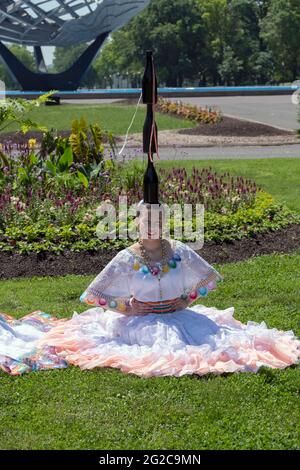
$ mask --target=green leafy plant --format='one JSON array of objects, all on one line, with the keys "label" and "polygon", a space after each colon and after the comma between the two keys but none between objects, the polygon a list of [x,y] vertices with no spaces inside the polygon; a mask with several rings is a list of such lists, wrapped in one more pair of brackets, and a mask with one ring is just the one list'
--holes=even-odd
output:
[{"label": "green leafy plant", "polygon": [[[72,121],[72,131],[69,139],[73,153],[75,162],[87,165],[94,162],[98,164],[102,162],[104,154],[104,133],[98,123],[91,124],[87,125],[86,119],[82,117],[81,119]],[[109,137],[110,142],[114,144],[111,148],[115,149],[114,138],[110,132]]]},{"label": "green leafy plant", "polygon": [[51,96],[55,93],[55,89],[37,98],[38,99],[28,100],[20,98],[14,99],[7,99],[3,101],[0,101],[0,131],[2,131],[10,125],[14,123],[18,124],[19,128],[24,134],[33,128],[44,131],[47,131],[47,127],[40,125],[34,121],[27,117],[27,114],[35,108],[45,103],[48,99]]},{"label": "green leafy plant", "polygon": [[43,133],[40,146],[39,155],[40,157],[45,159],[48,155],[53,154],[58,155],[56,156],[62,155],[65,151],[66,147],[70,145],[67,138],[63,137],[59,135],[57,129],[52,128]]},{"label": "green leafy plant", "polygon": [[1,149],[1,146],[0,148],[0,168],[7,167],[9,167],[9,160],[8,158]]}]

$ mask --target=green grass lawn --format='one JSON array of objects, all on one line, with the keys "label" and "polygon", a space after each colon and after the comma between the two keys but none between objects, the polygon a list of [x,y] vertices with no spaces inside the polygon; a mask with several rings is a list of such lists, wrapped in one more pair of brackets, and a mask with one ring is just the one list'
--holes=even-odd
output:
[{"label": "green grass lawn", "polygon": [[[261,367],[259,373],[237,373],[224,376],[197,376],[142,378],[110,368],[99,368],[89,371],[81,371],[77,366],[66,369],[32,372],[19,377],[13,377],[1,372],[0,405],[0,449],[7,449],[299,449],[299,392],[300,382],[299,367],[292,366],[282,370]],[[260,322],[265,321],[268,327],[294,331],[299,337],[300,333],[299,316],[300,250],[292,254],[261,256],[242,262],[216,266],[224,276],[224,282],[202,303],[219,308],[235,307],[235,318],[245,322],[249,320]],[[72,276],[67,277],[37,278],[0,281],[0,311],[20,317],[35,309],[41,309],[60,317],[71,316],[74,310],[79,313],[87,308],[79,302],[79,296],[94,276]]]},{"label": "green grass lawn", "polygon": [[[59,106],[49,107],[43,105],[29,113],[28,116],[40,124],[46,126],[50,129],[53,127],[59,130],[67,130],[71,128],[71,123],[73,119],[79,119],[84,116],[88,123],[93,123],[98,122],[103,129],[110,131],[117,135],[125,134],[134,114],[135,106],[118,105],[114,104],[110,105],[103,104],[85,105],[63,104]],[[191,121],[162,114],[156,112],[156,122],[160,130],[187,128],[195,127],[195,124]],[[141,132],[146,114],[146,105],[141,104],[138,109],[134,122],[129,133],[134,133]],[[19,128],[15,125],[9,125],[4,132],[16,131]]]}]

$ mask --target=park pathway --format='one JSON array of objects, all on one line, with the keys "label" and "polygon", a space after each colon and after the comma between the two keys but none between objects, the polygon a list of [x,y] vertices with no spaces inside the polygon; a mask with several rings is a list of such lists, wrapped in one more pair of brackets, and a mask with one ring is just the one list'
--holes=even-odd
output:
[{"label": "park pathway", "polygon": [[[235,146],[191,147],[159,147],[159,155],[161,160],[178,160],[229,159],[254,159],[277,158],[286,158],[291,157],[296,158],[300,158],[300,144],[291,144],[293,145],[247,146]],[[142,154],[140,148],[126,147],[123,154],[127,159],[136,158],[141,158]]]}]

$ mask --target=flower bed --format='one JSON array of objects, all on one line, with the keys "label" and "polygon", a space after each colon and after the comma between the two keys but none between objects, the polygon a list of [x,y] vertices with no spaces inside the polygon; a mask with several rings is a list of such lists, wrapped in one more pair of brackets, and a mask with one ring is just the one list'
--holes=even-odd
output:
[{"label": "flower bed", "polygon": [[214,109],[210,107],[201,108],[201,107],[182,102],[182,100],[172,101],[159,97],[155,108],[158,112],[165,113],[173,115],[199,123],[214,124],[220,122],[222,119],[221,113],[218,109]]},{"label": "flower bed", "polygon": [[[87,171],[88,166],[81,168],[84,179],[78,176],[78,164],[64,151],[62,161],[58,160],[55,169],[48,163],[53,160],[39,158],[33,153],[28,153],[17,160],[11,159],[9,167],[3,167],[0,171],[0,250],[20,253],[54,251],[59,252],[67,249],[75,251],[94,250],[101,248],[123,248],[133,241],[129,239],[102,240],[97,237],[95,231],[99,220],[96,210],[101,202],[108,199],[117,207],[121,187],[126,195],[128,205],[138,202],[142,197],[141,191],[144,168],[134,162],[126,165],[117,163],[112,159],[102,161],[100,168],[96,167]],[[227,172],[219,175],[209,167],[201,170],[193,168],[189,174],[184,169],[159,169],[161,183],[160,187],[161,199],[167,204],[202,203],[205,208],[205,230],[204,237],[206,241],[212,240],[218,242],[238,239],[271,230],[277,230],[299,221],[299,216],[283,205],[278,203],[269,195],[256,186],[255,182],[239,177],[233,177]]]},{"label": "flower bed", "polygon": [[[96,237],[97,220],[90,208],[85,217],[85,222],[77,219],[79,212],[72,223],[66,224],[49,223],[46,218],[30,224],[30,217],[26,217],[19,221],[18,225],[14,224],[0,231],[0,250],[4,251],[24,253],[49,251],[58,252],[68,249],[73,251],[94,250],[101,248],[122,248],[127,246],[133,241],[120,239],[110,240],[101,240]],[[251,208],[242,208],[231,214],[226,215],[205,211],[205,232],[204,237],[205,241],[215,241],[219,242],[240,239],[246,236],[252,237],[257,234],[280,229],[286,227],[290,224],[300,222],[300,217],[280,204],[276,204],[270,195],[259,191]],[[44,208],[42,214],[46,212]]]}]

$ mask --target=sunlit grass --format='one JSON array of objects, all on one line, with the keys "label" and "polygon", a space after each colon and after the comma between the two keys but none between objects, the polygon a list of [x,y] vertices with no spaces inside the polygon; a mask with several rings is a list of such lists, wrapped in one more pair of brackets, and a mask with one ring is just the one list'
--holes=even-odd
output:
[{"label": "sunlit grass", "polygon": [[[299,420],[298,392],[300,385],[299,366],[281,370],[262,368],[259,373],[236,373],[225,376],[197,376],[142,378],[109,368],[99,368],[83,372],[77,367],[70,367],[66,369],[32,372],[19,377],[0,373],[0,449],[7,449],[295,449],[299,448],[298,424]],[[216,266],[224,276],[224,282],[204,300],[205,305],[221,308],[235,307],[235,318],[245,322],[249,320],[259,322],[265,321],[268,327],[294,331],[299,336],[300,332],[299,317],[300,255],[299,251],[293,254],[260,256],[244,262]],[[38,308],[60,317],[70,317],[74,311],[81,312],[87,308],[79,302],[79,296],[94,276],[50,277],[0,281],[0,311],[20,317]]]},{"label": "sunlit grass", "polygon": [[[135,110],[135,106],[98,104],[83,105],[67,104],[62,104],[59,106],[42,106],[32,111],[28,115],[31,119],[51,129],[52,127],[59,130],[66,130],[70,129],[72,120],[84,117],[88,123],[99,123],[102,128],[112,132],[117,135],[125,134],[134,114]],[[156,121],[160,130],[186,128],[190,128],[196,125],[191,121],[162,114],[156,112]],[[138,109],[134,122],[129,133],[136,133],[142,130],[146,114],[146,105],[141,104]],[[9,125],[4,132],[16,131],[19,128],[15,125]]]}]

